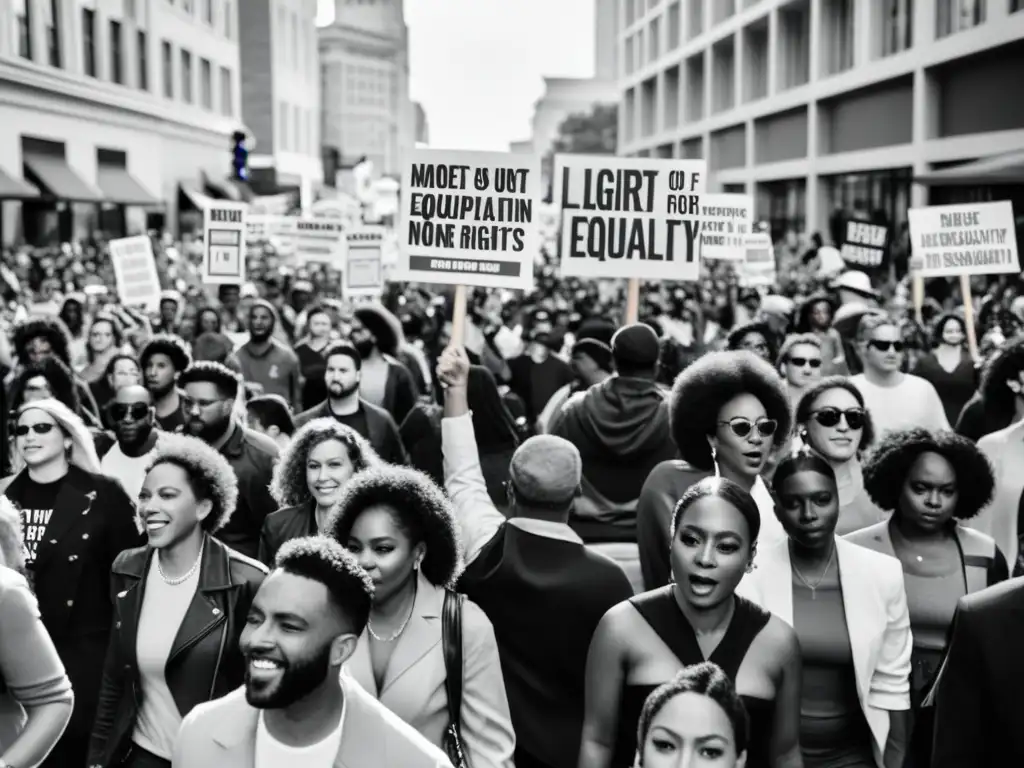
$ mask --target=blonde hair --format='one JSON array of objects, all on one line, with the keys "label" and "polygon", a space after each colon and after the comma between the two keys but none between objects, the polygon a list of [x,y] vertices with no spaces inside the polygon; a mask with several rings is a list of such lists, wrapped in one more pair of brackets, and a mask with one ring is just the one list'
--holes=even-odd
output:
[{"label": "blonde hair", "polygon": [[18,420],[23,413],[33,409],[38,409],[49,415],[57,424],[66,437],[71,439],[72,445],[67,457],[70,464],[91,473],[100,473],[100,463],[91,434],[81,419],[64,404],[52,398],[24,403],[18,410]]},{"label": "blonde hair", "polygon": [[20,511],[5,495],[0,495],[0,564],[20,573],[24,573],[25,561],[25,554],[22,535],[22,519]]}]

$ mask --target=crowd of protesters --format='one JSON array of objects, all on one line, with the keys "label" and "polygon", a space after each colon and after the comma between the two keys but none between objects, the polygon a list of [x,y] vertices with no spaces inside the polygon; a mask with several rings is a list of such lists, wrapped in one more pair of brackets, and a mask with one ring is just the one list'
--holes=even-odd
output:
[{"label": "crowd of protesters", "polygon": [[332,291],[338,276],[316,265],[295,268],[266,244],[251,249],[247,285],[206,288],[198,281],[196,243],[153,240],[164,292],[152,313],[118,303],[101,242],[5,258],[0,364],[7,417],[0,447],[0,766],[183,768],[254,766],[609,768],[716,765],[751,768],[953,768],[1024,763],[1024,712],[1015,701],[1024,588],[1009,577],[1024,574],[1024,300],[1017,275],[974,283],[978,357],[971,356],[961,298],[943,282],[915,309],[908,279],[835,268],[818,242],[782,244],[775,287],[744,287],[726,262],[709,263],[697,284],[644,284],[638,322],[626,322],[622,285],[563,278],[542,258],[531,294],[470,290],[466,327],[452,334],[453,291],[395,283],[378,301],[348,302]]}]

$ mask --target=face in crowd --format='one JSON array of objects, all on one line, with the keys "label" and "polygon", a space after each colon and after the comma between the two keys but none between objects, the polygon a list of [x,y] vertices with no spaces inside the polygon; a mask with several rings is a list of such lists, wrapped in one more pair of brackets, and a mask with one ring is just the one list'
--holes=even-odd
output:
[{"label": "face in crowd", "polygon": [[213,511],[212,500],[198,497],[188,470],[172,461],[163,461],[152,468],[147,474],[139,495],[139,518],[147,534],[149,545],[155,549],[169,548],[189,538],[197,528]]},{"label": "face in crowd", "polygon": [[146,389],[138,385],[130,385],[116,391],[114,400],[108,407],[108,414],[119,443],[122,447],[135,448],[142,446],[149,438],[154,427],[155,414],[150,394]]},{"label": "face in crowd", "polygon": [[832,312],[830,304],[826,301],[818,301],[812,307],[810,313],[810,320],[813,327],[818,330],[825,330],[831,326],[832,318]]},{"label": "face in crowd", "polygon": [[177,372],[171,359],[167,354],[157,352],[149,355],[144,371],[145,385],[156,401],[172,391],[176,384]]},{"label": "face in crowd", "polygon": [[774,436],[779,423],[768,417],[767,410],[758,398],[746,392],[730,399],[720,410],[715,434],[708,438],[718,464],[729,469],[735,475],[753,477],[763,471],[774,445]]},{"label": "face in crowd", "polygon": [[185,387],[185,401],[186,429],[188,433],[209,443],[214,442],[225,434],[229,426],[235,398],[228,397],[212,382],[198,381],[188,383]]},{"label": "face in crowd", "polygon": [[764,335],[757,331],[750,331],[743,336],[739,343],[739,349],[752,352],[763,359],[770,362],[771,350],[768,342]]},{"label": "face in crowd", "polygon": [[127,358],[120,358],[115,363],[109,381],[112,388],[115,392],[123,387],[140,384],[142,380],[141,372],[138,365],[134,360]]},{"label": "face in crowd", "polygon": [[356,471],[348,445],[337,439],[326,439],[313,447],[309,452],[306,462],[306,480],[308,488],[319,509],[328,509],[336,502],[346,484]]},{"label": "face in crowd", "polygon": [[687,691],[671,697],[651,720],[647,736],[642,746],[640,768],[744,768],[747,754],[738,748],[734,725],[727,712],[717,701],[702,693]]},{"label": "face in crowd", "polygon": [[52,356],[53,354],[53,349],[49,339],[44,336],[39,336],[28,340],[26,344],[26,354],[30,363],[38,363]]},{"label": "face in crowd", "polygon": [[113,326],[109,320],[97,320],[92,325],[90,329],[88,342],[90,347],[94,354],[102,354],[110,350],[114,346],[115,336]]},{"label": "face in crowd", "polygon": [[32,376],[25,382],[25,386],[23,392],[23,402],[31,402],[54,397],[54,393],[46,376]]},{"label": "face in crowd", "polygon": [[792,542],[805,550],[818,551],[831,546],[839,516],[839,497],[834,478],[809,469],[803,469],[789,475],[774,487],[779,501],[776,507],[776,514],[784,529]]},{"label": "face in crowd", "polygon": [[954,516],[959,500],[958,480],[953,465],[941,454],[934,452],[923,452],[916,458],[905,478],[899,499],[899,514],[902,522],[925,533],[934,533],[949,526]]},{"label": "face in crowd", "polygon": [[962,322],[955,318],[950,318],[945,321],[941,330],[941,339],[944,344],[955,347],[959,347],[963,345],[966,339],[966,336]]},{"label": "face in crowd", "polygon": [[326,361],[324,376],[325,385],[330,398],[339,400],[348,397],[358,391],[360,384],[360,371],[356,363],[349,354],[331,354]]},{"label": "face in crowd", "polygon": [[355,520],[345,546],[374,583],[374,603],[385,602],[403,589],[415,576],[426,554],[426,545],[421,541],[415,541],[409,530],[403,526],[397,512],[384,504],[367,508]]},{"label": "face in crowd", "polygon": [[252,340],[258,343],[263,342],[270,338],[274,330],[275,320],[273,313],[267,307],[260,305],[255,305],[250,309],[249,316],[249,332]]},{"label": "face in crowd", "polygon": [[309,334],[311,338],[320,339],[324,339],[328,337],[331,331],[332,325],[330,316],[325,311],[320,311],[309,316],[307,325]]},{"label": "face in crowd", "polygon": [[854,458],[862,445],[865,422],[865,411],[853,394],[840,386],[826,391],[816,397],[811,406],[809,418],[804,426],[804,441],[817,453],[834,464],[842,464]]},{"label": "face in crowd", "polygon": [[890,323],[878,326],[871,330],[864,342],[864,362],[865,366],[881,373],[892,373],[900,370],[903,361],[904,345],[899,329]]},{"label": "face in crowd", "polygon": [[363,360],[367,359],[372,353],[377,343],[376,338],[372,332],[364,325],[358,317],[353,317],[350,323],[349,339],[358,352]]},{"label": "face in crowd", "polygon": [[821,379],[823,361],[820,347],[810,344],[803,344],[797,343],[790,348],[783,364],[784,375],[789,384],[799,389],[805,389],[811,387]]},{"label": "face in crowd", "polygon": [[42,467],[50,464],[62,456],[67,456],[71,449],[72,441],[63,431],[55,419],[44,411],[37,408],[30,408],[20,414],[14,430],[17,450],[28,467]]}]

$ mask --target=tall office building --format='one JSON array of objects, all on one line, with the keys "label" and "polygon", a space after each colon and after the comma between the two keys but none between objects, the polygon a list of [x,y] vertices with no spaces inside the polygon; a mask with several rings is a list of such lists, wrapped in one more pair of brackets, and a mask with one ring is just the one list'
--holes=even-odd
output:
[{"label": "tall office building", "polygon": [[260,194],[271,194],[287,191],[301,191],[307,204],[309,195],[323,180],[320,134],[320,70],[316,22],[317,0],[245,0],[239,31],[241,67],[242,115],[255,141],[249,160],[252,188]]},{"label": "tall office building", "polygon": [[618,52],[619,26],[621,4],[621,0],[594,0],[595,8],[595,79],[609,81],[615,81],[619,74]]},{"label": "tall office building", "polygon": [[828,238],[833,211],[858,208],[883,215],[898,230],[906,222],[907,207],[951,201],[951,196],[971,192],[930,187],[912,181],[938,169],[1024,148],[1024,100],[1013,95],[1024,70],[1024,0],[622,0],[619,152],[624,155],[707,159],[711,189],[753,193],[758,217],[771,221],[773,233],[821,231]]},{"label": "tall office building", "polygon": [[0,234],[4,242],[53,242],[88,236],[99,230],[115,235],[144,231],[147,226],[176,228],[182,209],[194,212],[197,194],[238,198],[242,193],[227,180],[231,169],[230,136],[242,126],[239,98],[238,0],[124,0],[120,2],[83,2],[79,0],[8,0],[0,3]]},{"label": "tall office building", "polygon": [[412,148],[416,139],[416,113],[409,92],[408,28],[405,23],[402,0],[335,0],[335,15],[333,23],[319,30],[323,116],[322,121],[322,144],[336,148],[347,161],[365,157],[372,162],[376,174],[399,175],[402,152]]}]

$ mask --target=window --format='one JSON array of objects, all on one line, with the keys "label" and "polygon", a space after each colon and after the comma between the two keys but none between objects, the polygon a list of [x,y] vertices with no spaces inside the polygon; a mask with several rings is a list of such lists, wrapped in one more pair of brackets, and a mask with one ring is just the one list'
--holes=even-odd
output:
[{"label": "window", "polygon": [[173,55],[172,44],[168,41],[164,40],[161,47],[162,53],[163,80],[164,86],[164,94],[165,98],[174,99]]},{"label": "window", "polygon": [[279,108],[280,138],[280,150],[287,151],[290,149],[288,137],[289,131],[289,107],[287,103],[281,102]]},{"label": "window", "polygon": [[193,103],[192,72],[192,58],[191,53],[183,49],[181,52],[181,92],[183,101],[189,104]]},{"label": "window", "polygon": [[62,67],[60,32],[60,0],[51,0],[48,4],[48,11],[45,21],[45,31],[49,65],[58,68]]},{"label": "window", "polygon": [[883,57],[907,50],[912,46],[913,9],[913,0],[884,0],[883,4],[882,33],[882,49],[881,53]]},{"label": "window", "polygon": [[123,84],[124,80],[123,65],[123,60],[122,27],[120,22],[116,20],[110,20],[109,25],[110,47],[111,66],[110,71],[110,81],[117,84]]},{"label": "window", "polygon": [[82,8],[82,29],[83,49],[84,59],[83,63],[84,71],[87,76],[96,77],[96,51],[95,28],[95,11],[87,8]]},{"label": "window", "polygon": [[231,0],[224,0],[223,6],[224,22],[224,35],[229,40],[233,38],[233,5]]},{"label": "window", "polygon": [[149,90],[148,81],[148,51],[147,49],[148,43],[146,31],[140,30],[137,33],[137,64],[138,66],[137,79],[138,86],[140,90]]},{"label": "window", "polygon": [[213,0],[203,0],[203,17],[206,24],[212,26],[214,22],[214,17]]},{"label": "window", "polygon": [[853,67],[854,61],[854,28],[855,24],[854,7],[854,0],[832,0],[822,9],[825,13],[826,57],[826,73],[831,75],[841,73]]},{"label": "window", "polygon": [[233,116],[233,95],[231,71],[224,67],[220,67],[220,86],[221,114],[228,117]]},{"label": "window", "polygon": [[31,0],[14,0],[13,5],[16,18],[17,36],[17,45],[18,55],[27,59],[32,59],[31,36],[31,28],[32,24],[31,9]]},{"label": "window", "polygon": [[936,11],[937,15],[937,37],[943,37],[978,26],[985,21],[987,0],[938,0]]},{"label": "window", "polygon": [[200,98],[201,106],[205,109],[212,110],[213,106],[212,93],[212,67],[210,61],[206,59],[200,59]]}]

